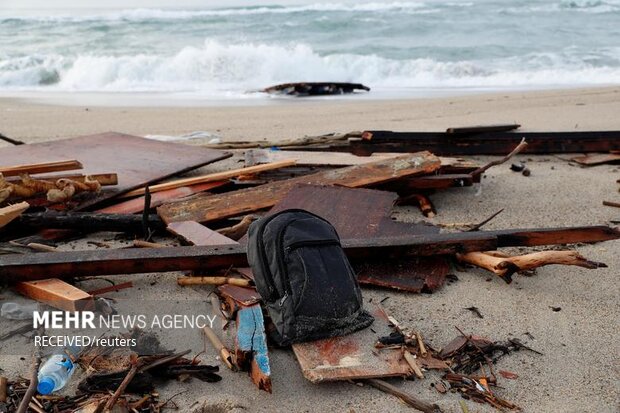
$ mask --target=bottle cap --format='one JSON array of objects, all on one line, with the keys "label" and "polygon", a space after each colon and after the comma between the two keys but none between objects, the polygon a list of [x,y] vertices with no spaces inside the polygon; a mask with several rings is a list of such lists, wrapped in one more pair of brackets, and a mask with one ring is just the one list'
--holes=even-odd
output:
[{"label": "bottle cap", "polygon": [[51,394],[54,390],[55,384],[52,378],[48,377],[44,377],[39,380],[39,382],[37,388],[37,390],[40,394],[45,395]]}]

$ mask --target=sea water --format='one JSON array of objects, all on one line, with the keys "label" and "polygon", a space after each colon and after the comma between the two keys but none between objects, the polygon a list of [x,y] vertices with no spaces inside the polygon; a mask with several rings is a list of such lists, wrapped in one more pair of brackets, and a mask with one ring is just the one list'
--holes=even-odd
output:
[{"label": "sea water", "polygon": [[186,7],[79,9],[49,8],[49,2],[42,2],[43,8],[17,9],[0,6],[0,95],[30,92],[166,92],[218,99],[237,99],[264,95],[246,93],[277,83],[301,81],[348,81],[365,83],[373,89],[369,96],[423,94],[432,91],[527,89],[620,84],[620,0],[437,0],[390,2],[285,2],[281,4],[269,3],[234,7],[218,6]]}]

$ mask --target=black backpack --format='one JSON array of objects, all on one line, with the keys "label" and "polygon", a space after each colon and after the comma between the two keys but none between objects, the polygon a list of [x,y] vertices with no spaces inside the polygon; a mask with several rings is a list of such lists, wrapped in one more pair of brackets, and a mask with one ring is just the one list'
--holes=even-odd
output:
[{"label": "black backpack", "polygon": [[321,217],[301,209],[288,209],[254,222],[250,227],[247,254],[254,276],[257,290],[262,297],[276,330],[270,334],[275,343],[284,346],[293,343],[343,335],[365,328],[373,322],[373,317],[364,310],[361,293],[356,277],[340,244],[340,240],[334,227]]}]

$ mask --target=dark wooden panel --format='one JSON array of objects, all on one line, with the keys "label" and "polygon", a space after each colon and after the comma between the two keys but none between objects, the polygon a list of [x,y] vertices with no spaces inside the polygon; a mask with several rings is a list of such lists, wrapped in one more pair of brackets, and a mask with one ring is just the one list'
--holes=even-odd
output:
[{"label": "dark wooden panel", "polygon": [[450,268],[449,261],[447,257],[436,256],[438,257],[414,257],[394,260],[366,261],[352,264],[357,274],[358,279],[361,284],[389,288],[416,293],[427,292],[434,292],[445,284],[445,280]]},{"label": "dark wooden panel", "polygon": [[118,174],[119,184],[114,189],[106,188],[96,199],[86,203],[89,205],[122,193],[199,167],[232,156],[228,153],[200,147],[157,141],[114,132],[39,143],[2,148],[0,150],[0,158],[10,160],[13,164],[45,162],[51,159],[66,158],[76,159],[83,163],[83,174],[95,174],[113,172]]}]

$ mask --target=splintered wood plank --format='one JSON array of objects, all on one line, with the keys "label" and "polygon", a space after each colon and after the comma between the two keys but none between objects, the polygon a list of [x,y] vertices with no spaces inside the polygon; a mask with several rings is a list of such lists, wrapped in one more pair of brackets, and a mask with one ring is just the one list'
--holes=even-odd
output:
[{"label": "splintered wood plank", "polygon": [[[263,165],[258,165],[250,167],[214,173],[206,175],[186,178],[160,184],[149,187],[150,192],[155,193],[160,191],[172,189],[184,186],[217,181],[228,179],[244,175],[249,175],[295,165],[295,161],[289,159]],[[140,188],[124,194],[125,197],[141,195],[145,193],[145,188]]]},{"label": "splintered wood plank", "polygon": [[254,287],[243,287],[227,284],[216,287],[216,293],[227,306],[227,309],[232,313],[240,306],[251,306],[260,302],[262,298]]},{"label": "splintered wood plank", "polygon": [[[244,152],[245,165],[250,166],[290,159],[296,160],[296,166],[348,166],[359,165],[374,162],[383,159],[387,159],[402,156],[402,153],[374,153],[368,156],[358,156],[354,154],[343,152],[295,151],[264,149],[249,149]],[[456,158],[444,157],[440,157],[442,167],[477,168],[478,164],[472,161]]]},{"label": "splintered wood plank", "polygon": [[[208,191],[212,189],[226,185],[229,181],[216,181],[171,189],[151,194],[151,208],[155,208],[167,202],[188,196],[196,193]],[[97,212],[106,213],[125,214],[142,212],[145,204],[145,197],[141,196],[130,200],[123,201],[105,208],[97,210]]]},{"label": "splintered wood plank", "polygon": [[189,244],[206,246],[211,245],[238,245],[238,242],[235,241],[194,221],[171,222],[167,227],[167,230],[178,237],[182,239]]},{"label": "splintered wood plank", "polygon": [[401,377],[410,376],[410,367],[402,356],[400,349],[387,349],[377,350],[374,346],[379,337],[386,336],[392,332],[385,312],[380,307],[373,305],[369,309],[375,320],[373,324],[367,328],[348,335],[309,342],[292,344],[292,347],[305,377],[313,383],[318,383],[326,381],[349,380],[400,376]]},{"label": "splintered wood plank", "polygon": [[235,353],[237,363],[242,370],[249,370],[250,377],[259,389],[272,393],[272,387],[270,375],[270,366],[266,334],[265,334],[263,314],[259,303],[248,307],[240,308],[237,312],[237,317],[236,321],[237,329],[237,333],[235,341]]},{"label": "splintered wood plank", "polygon": [[215,195],[200,195],[193,199],[164,205],[158,208],[158,212],[166,223],[189,220],[203,223],[244,214],[273,206],[279,201],[297,184],[339,185],[349,187],[361,187],[394,180],[407,176],[431,173],[440,167],[440,160],[429,152],[420,152],[370,163],[320,172],[306,176],[266,184],[256,187]]},{"label": "splintered wood plank", "polygon": [[360,284],[395,289],[415,293],[427,292],[431,293],[442,287],[445,283],[446,276],[451,268],[447,257],[437,256],[432,257],[413,257],[405,259],[391,259],[387,261],[364,261],[352,264],[357,275],[358,280]]},{"label": "splintered wood plank", "polygon": [[30,207],[29,203],[25,202],[22,202],[1,208],[0,209],[0,228],[5,226],[18,217],[25,211]]},{"label": "splintered wood plank", "polygon": [[[33,164],[27,164],[12,166],[0,166],[0,174],[7,176],[14,176],[26,173],[31,175],[35,174],[53,172],[82,169],[82,164],[76,160],[65,160],[61,161],[45,162]],[[12,162],[15,160],[9,158]]]},{"label": "splintered wood plank", "polygon": [[231,156],[230,153],[199,147],[167,142],[162,142],[114,132],[39,143],[1,148],[0,159],[10,159],[12,163],[23,163],[44,162],[61,156],[79,160],[84,166],[84,175],[104,173],[112,171],[118,174],[119,184],[113,188],[107,188],[90,200],[79,206],[83,208],[117,195],[205,165]]},{"label": "splintered wood plank", "polygon": [[67,311],[75,311],[90,310],[94,309],[94,303],[93,296],[72,285],[65,282],[59,279],[52,278],[38,281],[22,282],[16,284],[14,288],[19,293],[37,301],[42,302],[59,309]]}]

